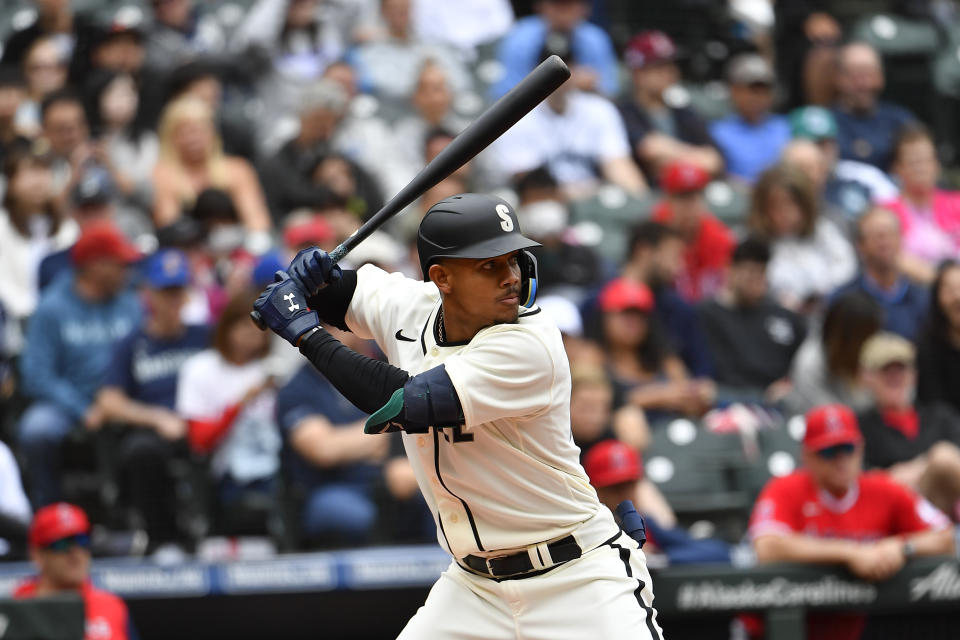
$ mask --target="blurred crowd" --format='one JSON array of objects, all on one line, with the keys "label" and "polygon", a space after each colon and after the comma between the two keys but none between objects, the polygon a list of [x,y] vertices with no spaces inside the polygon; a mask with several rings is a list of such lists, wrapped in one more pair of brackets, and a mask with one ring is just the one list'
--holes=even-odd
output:
[{"label": "blurred crowd", "polygon": [[[883,470],[952,521],[960,520],[960,192],[950,190],[953,130],[887,76],[906,46],[896,30],[950,39],[957,11],[951,1],[884,2],[886,23],[865,22],[856,2],[675,2],[676,8],[617,0],[85,0],[4,0],[0,19],[0,557],[23,557],[31,513],[64,499],[85,506],[93,523],[93,546],[101,553],[193,552],[214,536],[263,536],[283,550],[433,539],[433,524],[397,438],[362,435],[364,417],[292,349],[256,328],[247,317],[256,294],[303,247],[333,249],[391,198],[464,127],[548,55],[560,55],[573,70],[571,79],[474,160],[437,184],[344,259],[349,268],[369,263],[420,278],[414,239],[422,213],[444,197],[467,191],[493,192],[516,204],[524,234],[538,240],[540,305],[564,334],[572,371],[571,423],[592,479],[611,496],[631,495],[654,524],[655,537],[671,562],[731,559],[727,543],[690,535],[640,460],[668,425],[684,418],[703,431],[785,430],[790,418],[829,404],[851,408],[862,435],[838,443],[856,448],[839,458]],[[375,345],[338,331],[350,348],[382,358]]]}]

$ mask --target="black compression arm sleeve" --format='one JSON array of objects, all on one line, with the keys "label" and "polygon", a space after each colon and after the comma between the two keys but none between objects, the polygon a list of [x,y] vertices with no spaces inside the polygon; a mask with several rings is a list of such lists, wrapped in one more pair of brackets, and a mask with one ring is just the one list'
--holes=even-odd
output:
[{"label": "black compression arm sleeve", "polygon": [[385,405],[396,390],[402,388],[410,376],[406,371],[384,362],[367,357],[348,348],[323,329],[319,328],[304,339],[299,346],[301,352],[331,383],[345,397],[360,410],[370,414],[374,413]]},{"label": "black compression arm sleeve", "polygon": [[357,285],[357,274],[355,270],[343,270],[340,280],[322,289],[315,295],[308,298],[307,302],[309,307],[317,312],[323,322],[345,331],[349,331],[345,321],[345,315],[351,301]]}]

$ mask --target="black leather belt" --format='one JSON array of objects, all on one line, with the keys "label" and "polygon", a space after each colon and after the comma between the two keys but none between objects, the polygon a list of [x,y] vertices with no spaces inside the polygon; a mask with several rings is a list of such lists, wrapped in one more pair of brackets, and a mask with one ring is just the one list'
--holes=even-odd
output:
[{"label": "black leather belt", "polygon": [[[524,574],[535,570],[527,551],[522,551],[510,555],[491,558],[469,555],[460,561],[475,572],[492,577],[499,578]],[[552,563],[544,568],[549,568],[580,557],[583,552],[573,536],[570,535],[547,545]],[[543,557],[542,562],[547,561]]]}]

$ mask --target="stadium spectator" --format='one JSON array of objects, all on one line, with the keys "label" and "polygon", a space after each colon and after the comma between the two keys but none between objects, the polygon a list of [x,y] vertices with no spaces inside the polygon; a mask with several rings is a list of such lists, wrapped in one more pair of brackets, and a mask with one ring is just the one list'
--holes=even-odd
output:
[{"label": "stadium spectator", "polygon": [[555,178],[544,168],[540,168],[527,173],[516,182],[518,198],[517,214],[525,233],[543,246],[532,249],[538,263],[537,290],[545,294],[556,293],[567,296],[575,300],[583,298],[586,288],[596,285],[602,277],[602,266],[598,257],[591,248],[578,243],[575,237],[568,233],[569,211]]},{"label": "stadium spectator", "polygon": [[124,428],[118,452],[119,482],[123,499],[144,525],[153,547],[176,540],[177,532],[173,484],[168,467],[169,459],[179,454],[187,429],[186,422],[174,412],[177,390],[177,373],[186,360],[207,347],[210,333],[205,325],[184,325],[181,316],[190,282],[188,257],[177,249],[163,249],[146,259],[142,297],[146,313],[144,322],[118,344],[112,355],[112,360],[97,398],[97,404],[105,423],[113,423]]},{"label": "stadium spectator", "polygon": [[714,361],[714,378],[719,388],[720,397],[757,402],[775,403],[788,392],[790,366],[806,335],[806,323],[802,316],[784,308],[769,298],[766,271],[771,255],[767,242],[754,238],[746,238],[734,250],[724,289],[713,299],[699,306],[699,316]]},{"label": "stadium spectator", "polygon": [[460,51],[466,59],[473,60],[478,46],[497,41],[508,32],[514,21],[514,12],[510,0],[462,0],[454,5],[445,0],[417,0],[412,4],[414,32],[424,40],[441,42]]},{"label": "stadium spectator", "polygon": [[[622,441],[634,450],[642,452],[649,445],[650,437],[649,427],[642,411],[631,405],[626,405],[613,410],[614,392],[610,379],[602,367],[577,362],[571,369],[571,432],[575,442],[581,450],[581,460],[586,451],[599,442],[612,438]],[[674,520],[672,512],[668,515],[670,520]]]},{"label": "stadium spectator", "polygon": [[843,29],[835,13],[839,3],[821,0],[802,0],[772,4],[774,28],[772,36],[778,74],[784,79],[784,102],[791,107],[803,104],[825,104],[829,102],[834,90],[833,83],[836,49],[843,35]]},{"label": "stadium spectator", "polygon": [[341,86],[327,78],[314,83],[303,92],[299,118],[299,130],[296,136],[287,142],[271,157],[265,162],[262,170],[267,197],[274,219],[281,222],[290,211],[303,207],[315,208],[333,198],[329,189],[313,182],[310,178],[311,172],[331,146],[339,123],[347,110],[348,96]]},{"label": "stadium spectator", "polygon": [[23,132],[31,136],[39,134],[41,121],[40,107],[46,95],[65,88],[67,80],[67,60],[64,56],[62,49],[52,37],[40,37],[29,46],[23,61],[23,77],[25,78],[27,94],[16,115],[15,124]]},{"label": "stadium spectator", "polygon": [[776,162],[783,147],[790,140],[790,128],[785,116],[771,113],[774,98],[773,93],[776,77],[768,62],[758,54],[739,54],[728,63],[727,76],[734,113],[711,124],[710,133],[723,155],[728,173],[751,184],[760,173]]},{"label": "stadium spectator", "polygon": [[[883,171],[872,165],[856,160],[840,159],[837,141],[837,120],[829,109],[817,106],[808,106],[796,109],[790,113],[790,123],[794,141],[803,140],[814,142],[823,154],[827,175],[822,194],[824,202],[844,214],[847,221],[854,220],[867,209],[870,203],[895,198],[898,192],[897,187]],[[787,160],[788,147],[784,152],[784,160]]]},{"label": "stadium spectator", "polygon": [[[305,364],[277,394],[277,419],[284,441],[284,474],[289,485],[303,497],[300,525],[305,538],[315,544],[352,544],[369,540],[377,519],[377,506],[374,500],[375,481],[380,477],[382,463],[388,451],[390,439],[364,437],[363,426],[366,416],[351,404],[310,364]],[[354,348],[363,349],[363,341],[348,333],[336,332]]]},{"label": "stadium spectator", "polygon": [[832,299],[828,304],[819,332],[811,331],[795,357],[790,374],[792,388],[784,403],[788,413],[802,413],[817,405],[837,403],[847,405],[857,410],[864,408],[869,401],[858,375],[860,352],[865,341],[882,327],[882,310],[873,298],[864,293],[852,292]]},{"label": "stadium spectator", "polygon": [[74,271],[67,277],[57,279],[44,293],[29,323],[20,366],[22,391],[33,401],[19,421],[18,444],[26,464],[32,502],[37,507],[56,501],[60,495],[61,445],[71,432],[79,428],[96,429],[102,422],[102,412],[93,401],[108,369],[113,348],[140,323],[141,308],[136,296],[128,288],[128,265],[139,258],[139,252],[107,221],[86,226],[70,253]]},{"label": "stadium spectator", "polygon": [[444,70],[435,60],[427,60],[419,70],[410,101],[414,112],[401,118],[392,126],[397,152],[403,154],[405,162],[409,167],[411,178],[425,163],[424,148],[427,141],[427,134],[436,129],[444,129],[454,136],[467,126],[470,122],[453,111],[453,93]]},{"label": "stadium spectator", "polygon": [[383,200],[376,179],[369,173],[342,153],[335,151],[323,154],[317,161],[316,165],[309,170],[312,182],[331,192],[333,198],[324,204],[328,205],[339,204],[357,220],[368,218],[381,208]]},{"label": "stadium spectator", "polygon": [[3,49],[2,63],[14,65],[21,63],[31,45],[38,39],[45,36],[54,38],[59,48],[62,59],[68,59],[72,54],[76,39],[74,13],[69,0],[36,0],[35,4],[37,11],[30,23],[22,26],[7,37]]},{"label": "stadium spectator", "polygon": [[665,519],[659,513],[665,508],[668,515],[672,515],[669,506],[654,485],[644,477],[643,465],[637,452],[625,443],[612,439],[606,439],[587,450],[583,462],[585,470],[602,503],[613,511],[622,501],[631,500],[644,521],[647,541],[644,547],[645,553],[660,552],[666,555],[669,565],[725,563],[730,563],[730,548],[727,543],[713,539],[695,539],[686,531],[676,525],[675,521]]},{"label": "stadium spectator", "polygon": [[19,467],[13,453],[5,442],[0,441],[0,560],[17,559],[25,558],[28,527],[32,513],[29,501],[24,491]]},{"label": "stadium spectator", "polygon": [[[826,188],[829,177],[829,168],[826,156],[818,145],[807,139],[792,139],[783,149],[781,155],[781,164],[796,170],[804,174],[812,189],[817,207],[820,215],[834,222],[845,235],[849,235],[850,220],[845,212],[837,207],[827,198]],[[861,203],[865,207],[869,200],[863,199]],[[862,209],[850,218],[858,217]]]},{"label": "stadium spectator", "polygon": [[660,177],[661,186],[667,196],[653,208],[652,219],[673,228],[685,242],[684,268],[678,275],[676,282],[677,289],[683,297],[692,302],[710,297],[722,286],[724,273],[735,245],[735,240],[731,232],[709,212],[704,195],[704,190],[710,178],[706,170],[682,158],[670,162],[665,166]]},{"label": "stadium spectator", "polygon": [[[807,414],[803,450],[804,468],[789,475],[771,480],[760,494],[753,511],[749,532],[760,563],[790,562],[845,565],[856,577],[871,581],[885,580],[894,574],[912,557],[952,553],[954,549],[953,529],[948,518],[926,500],[879,471],[862,473],[863,442],[854,413],[842,405],[819,406]],[[865,621],[863,613],[831,613],[807,615],[807,637],[811,639],[848,640],[859,638]]]},{"label": "stadium spectator", "polygon": [[279,467],[280,440],[276,427],[274,382],[265,366],[271,338],[250,322],[249,313],[255,296],[250,292],[234,296],[225,307],[214,330],[213,346],[189,358],[181,367],[177,381],[176,411],[188,422],[187,438],[193,452],[211,455],[210,469],[218,485],[220,517],[226,516],[249,495],[272,496]]},{"label": "stadium spectator", "polygon": [[41,105],[42,139],[48,144],[53,156],[54,183],[61,201],[66,200],[86,167],[94,162],[88,124],[80,97],[71,90],[67,88],[49,93],[44,99]]},{"label": "stadium spectator", "polygon": [[[224,153],[233,156],[240,156],[253,163],[257,158],[258,147],[255,138],[256,130],[251,119],[243,115],[240,109],[228,109],[223,96],[227,90],[223,77],[228,75],[229,69],[216,60],[200,58],[183,64],[172,70],[164,83],[166,94],[157,97],[155,109],[151,110],[147,104],[146,114],[140,116],[137,120],[154,122],[159,118],[161,108],[172,102],[185,98],[195,98],[207,104],[213,115]],[[271,122],[283,120],[274,112]]]},{"label": "stadium spectator", "polygon": [[318,247],[327,252],[332,251],[336,244],[335,229],[324,217],[307,209],[292,212],[286,219],[283,228],[283,240],[287,258],[292,259],[301,250],[313,247]]},{"label": "stadium spectator", "polygon": [[646,412],[652,424],[670,414],[701,415],[712,406],[715,395],[715,387],[711,380],[691,378],[683,362],[661,336],[661,330],[653,318],[654,300],[652,292],[645,284],[620,278],[612,281],[601,291],[597,304],[602,315],[594,332],[605,352],[607,368],[615,389],[615,407],[630,403]]},{"label": "stadium spectator", "polygon": [[837,102],[833,109],[838,129],[837,139],[840,158],[861,161],[872,165],[882,170],[887,170],[893,160],[895,139],[901,127],[915,120],[914,116],[904,108],[878,99],[885,85],[884,73],[881,60],[876,50],[868,44],[861,42],[854,42],[841,47],[837,60]]},{"label": "stadium spectator", "polygon": [[654,298],[653,314],[693,377],[709,377],[712,373],[712,358],[693,306],[678,294],[675,284],[683,268],[684,243],[678,232],[660,223],[649,221],[636,225],[631,231],[628,258],[621,270],[622,276],[627,280],[644,283],[653,292]]},{"label": "stadium spectator", "polygon": [[[120,74],[128,74],[140,80],[146,58],[146,22],[144,13],[126,5],[93,19],[84,42],[79,44],[73,56],[70,75],[72,84],[82,84],[82,80],[94,70],[105,70]],[[80,46],[85,46],[87,51],[80,51]]]},{"label": "stadium spectator", "polygon": [[[116,211],[112,203],[115,197],[115,188],[109,173],[101,167],[95,165],[83,168],[83,173],[72,190],[69,201],[70,218],[81,231],[89,225],[98,222],[108,222],[115,223],[120,231],[127,237],[135,236],[140,229],[139,220],[134,220],[132,225],[116,216]],[[71,269],[70,251],[72,245],[50,253],[43,258],[39,265],[38,284],[41,292],[62,273]]]},{"label": "stadium spectator", "polygon": [[[3,209],[0,213],[0,285],[0,298],[9,319],[18,328],[34,310],[39,298],[38,271],[41,261],[46,255],[70,247],[79,234],[77,224],[70,218],[65,219],[56,205],[49,155],[37,154],[31,145],[23,145],[11,151],[6,157],[3,174],[7,185],[3,199]],[[19,351],[19,344],[12,344],[7,346],[14,352]]]},{"label": "stadium spectator", "polygon": [[924,287],[910,281],[904,273],[900,264],[901,244],[900,222],[894,213],[885,208],[873,207],[861,216],[856,225],[856,243],[860,261],[860,272],[852,281],[839,288],[835,295],[840,295],[852,291],[861,291],[873,297],[884,310],[883,329],[897,333],[910,340],[915,339],[927,316],[929,304],[929,291]]},{"label": "stadium spectator", "polygon": [[660,31],[644,31],[633,37],[627,45],[624,55],[624,62],[631,71],[632,91],[629,97],[619,103],[634,158],[643,171],[647,182],[652,185],[656,184],[666,164],[682,159],[701,168],[711,175],[720,174],[723,168],[723,158],[717,149],[709,133],[707,123],[692,109],[686,106],[675,106],[666,102],[666,91],[680,81],[680,72],[675,61],[677,54],[676,46],[667,34]]},{"label": "stadium spectator", "polygon": [[385,37],[361,45],[352,52],[349,59],[357,71],[358,85],[363,91],[371,93],[386,100],[401,102],[407,101],[414,92],[420,70],[426,61],[431,60],[442,67],[451,88],[458,96],[472,89],[472,77],[457,52],[441,44],[421,41],[413,29],[411,15],[412,0],[382,0],[380,4],[382,18],[386,28]]},{"label": "stadium spectator", "polygon": [[941,169],[932,137],[928,131],[919,125],[903,127],[892,148],[892,170],[901,183],[900,196],[883,204],[896,213],[900,220],[903,237],[903,267],[912,278],[924,282],[932,281],[937,263],[944,259],[955,258],[960,252],[960,192],[937,189]]},{"label": "stadium spectator", "polygon": [[515,176],[546,165],[571,199],[590,195],[601,181],[609,182],[632,194],[643,194],[647,189],[641,173],[632,158],[626,133],[620,114],[612,103],[604,97],[578,90],[571,81],[563,84],[495,142],[493,147],[498,166],[508,175]]},{"label": "stadium spectator", "polygon": [[167,105],[160,126],[160,156],[153,172],[155,195],[154,221],[159,226],[168,225],[182,215],[184,209],[192,206],[200,192],[211,187],[221,189],[229,193],[235,204],[239,218],[249,235],[247,242],[251,249],[259,253],[268,247],[270,240],[264,236],[270,225],[270,218],[257,176],[250,164],[241,158],[225,155],[214,126],[213,114],[207,104],[195,98],[185,98]]},{"label": "stadium spectator", "polygon": [[115,202],[118,209],[118,218],[123,220],[128,234],[136,237],[153,230],[149,214],[153,205],[152,173],[159,154],[159,144],[155,134],[145,129],[136,121],[140,99],[134,78],[130,75],[103,70],[90,74],[86,87],[86,111],[93,138],[93,154],[99,165],[108,172],[117,192]]},{"label": "stadium spectator", "polygon": [[339,31],[329,2],[318,0],[258,0],[249,10],[231,41],[231,49],[239,56],[259,61],[259,66],[264,67],[254,85],[257,95],[262,101],[263,130],[269,132],[277,120],[297,114],[300,93],[322,74],[329,65],[343,56],[346,50],[345,34]]},{"label": "stadium spectator", "polygon": [[22,75],[16,67],[0,65],[0,167],[4,162],[5,156],[15,147],[31,142],[16,125],[15,118],[20,106],[27,97],[25,82]]},{"label": "stadium spectator", "polygon": [[956,520],[960,517],[960,415],[944,403],[914,403],[916,384],[915,347],[903,337],[892,333],[881,332],[873,336],[864,344],[861,354],[861,370],[865,385],[872,397],[871,407],[857,415],[864,437],[864,467],[886,469],[894,479],[927,497],[935,505]]},{"label": "stadium spectator", "polygon": [[856,270],[856,256],[850,244],[835,224],[820,215],[812,187],[804,174],[791,167],[779,165],[764,172],[757,181],[752,196],[748,224],[751,231],[771,242],[772,257],[768,270],[771,292],[776,300],[789,309],[808,312],[815,308],[824,297],[852,278]]},{"label": "stadium spectator", "polygon": [[500,43],[497,56],[504,69],[504,76],[490,88],[491,99],[499,98],[513,87],[543,59],[543,51],[550,48],[550,40],[559,37],[569,40],[571,49],[576,62],[571,68],[573,75],[568,84],[582,91],[595,91],[612,98],[619,92],[618,62],[610,36],[601,28],[587,20],[590,13],[590,4],[585,0],[538,0],[535,4],[536,14],[518,19]]},{"label": "stadium spectator", "polygon": [[202,56],[215,55],[223,52],[226,46],[226,36],[214,13],[204,11],[195,0],[151,0],[153,19],[149,27],[146,42],[146,66],[157,74],[167,72],[184,63]]},{"label": "stadium spectator", "polygon": [[109,640],[132,640],[138,636],[126,606],[122,599],[93,585],[89,573],[91,561],[90,542],[91,527],[86,513],[77,506],[63,502],[49,505],[37,511],[30,525],[29,532],[30,557],[39,574],[22,583],[14,590],[13,597],[19,599],[52,597],[68,593],[79,593],[83,598],[86,632],[85,637]]},{"label": "stadium spectator", "polygon": [[919,335],[918,364],[918,383],[917,396],[918,402],[946,402],[960,413],[960,394],[956,393],[955,381],[960,380],[960,263],[952,260],[942,263],[932,286],[929,312],[926,323]]}]

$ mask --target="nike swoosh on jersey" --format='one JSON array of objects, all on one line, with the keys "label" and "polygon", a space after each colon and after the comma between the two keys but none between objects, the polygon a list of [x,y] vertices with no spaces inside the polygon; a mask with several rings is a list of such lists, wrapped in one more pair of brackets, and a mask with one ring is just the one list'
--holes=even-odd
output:
[{"label": "nike swoosh on jersey", "polygon": [[417,341],[413,338],[410,338],[403,335],[402,334],[402,330],[398,330],[395,335],[396,340],[413,342]]}]

